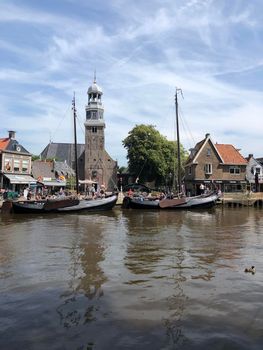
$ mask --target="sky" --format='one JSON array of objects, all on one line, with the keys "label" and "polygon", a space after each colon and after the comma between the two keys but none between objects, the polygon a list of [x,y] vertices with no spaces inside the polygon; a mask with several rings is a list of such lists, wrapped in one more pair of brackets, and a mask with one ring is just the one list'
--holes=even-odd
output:
[{"label": "sky", "polygon": [[179,95],[180,140],[187,151],[209,133],[214,142],[232,144],[245,156],[252,153],[256,157],[263,157],[262,141],[263,89],[263,2],[259,0],[126,0],[47,0],[43,1],[25,0],[0,0],[0,137],[8,136],[8,130],[15,130],[17,140],[30,152],[39,155],[49,142],[73,142],[73,131],[71,107],[72,98],[75,91],[78,122],[78,143],[84,143],[85,107],[88,101],[87,94],[88,87],[93,83],[95,69],[97,82],[103,91],[104,117],[106,125],[105,134],[106,149],[113,159],[118,161],[119,166],[127,166],[126,151],[121,142],[137,124],[153,124],[159,132],[170,140],[175,140],[175,114],[174,97],[176,88],[182,89],[183,96]]}]

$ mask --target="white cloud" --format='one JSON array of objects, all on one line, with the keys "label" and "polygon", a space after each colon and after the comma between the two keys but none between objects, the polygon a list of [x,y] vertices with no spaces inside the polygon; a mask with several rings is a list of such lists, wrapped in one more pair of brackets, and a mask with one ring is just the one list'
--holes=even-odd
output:
[{"label": "white cloud", "polygon": [[[120,143],[137,123],[153,124],[170,139],[174,137],[173,123],[174,113],[174,94],[176,86],[183,89],[185,99],[180,102],[180,107],[196,143],[208,132],[218,142],[232,143],[246,152],[261,155],[261,133],[260,120],[263,110],[260,79],[253,79],[257,69],[262,78],[262,25],[260,21],[261,3],[255,0],[254,5],[236,1],[192,0],[182,2],[171,0],[153,0],[150,7],[148,1],[134,1],[114,0],[111,4],[99,1],[95,5],[78,0],[73,13],[66,12],[66,5],[59,12],[36,3],[32,6],[14,0],[1,4],[0,27],[5,28],[0,43],[2,54],[2,67],[0,71],[0,114],[9,118],[1,118],[1,132],[16,126],[18,138],[34,153],[40,152],[46,145],[50,137],[56,142],[71,142],[71,126],[60,122],[70,105],[74,90],[76,94],[78,114],[84,121],[87,88],[92,81],[94,68],[97,72],[97,80],[104,90],[107,151],[124,164],[126,152]],[[189,141],[183,133],[182,142],[189,148]],[[39,127],[41,137],[34,132],[35,124]],[[80,143],[84,140],[83,132],[79,127]],[[247,86],[247,76],[254,84]],[[12,35],[13,28],[19,31],[16,36]],[[232,79],[233,73],[238,79]]]}]

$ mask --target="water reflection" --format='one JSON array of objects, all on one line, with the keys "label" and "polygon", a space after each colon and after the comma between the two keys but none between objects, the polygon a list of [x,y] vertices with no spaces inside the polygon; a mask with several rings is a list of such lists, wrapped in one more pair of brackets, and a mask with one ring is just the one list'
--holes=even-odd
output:
[{"label": "water reflection", "polygon": [[[92,220],[88,220],[88,226],[86,226],[86,218],[79,216],[74,222],[74,232],[81,232],[81,234],[76,234],[73,238],[71,247],[69,252],[70,256],[70,260],[68,268],[68,273],[69,277],[67,290],[60,295],[63,302],[57,309],[64,327],[76,326],[80,324],[88,323],[96,319],[95,315],[99,310],[99,306],[92,304],[92,299],[96,300],[103,296],[103,284],[108,280],[101,267],[101,264],[105,258],[104,255],[103,233],[105,228],[99,217],[94,216]],[[106,225],[106,219],[104,224]]]},{"label": "water reflection", "polygon": [[[3,335],[0,339],[0,348],[14,350],[19,346],[25,349],[79,350],[104,349],[209,349],[216,343],[221,348],[239,348],[260,349],[262,333],[261,311],[262,269],[263,220],[262,210],[224,209],[218,208],[212,211],[175,212],[127,211],[116,210],[106,215],[80,215],[27,217],[22,216],[5,218],[0,216],[0,330]],[[253,263],[257,269],[256,275],[244,274],[244,267]]]}]

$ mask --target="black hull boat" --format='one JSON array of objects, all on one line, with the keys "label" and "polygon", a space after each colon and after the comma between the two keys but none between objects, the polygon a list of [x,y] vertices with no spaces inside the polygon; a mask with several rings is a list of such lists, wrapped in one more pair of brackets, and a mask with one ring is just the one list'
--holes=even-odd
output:
[{"label": "black hull boat", "polygon": [[159,201],[158,199],[154,199],[156,200],[140,197],[131,197],[127,196],[123,198],[122,208],[129,209],[129,208],[134,209],[159,209]]},{"label": "black hull boat", "polygon": [[185,197],[170,199],[164,199],[159,202],[160,209],[172,210],[189,209],[210,208],[216,205],[217,200],[219,196],[215,193],[208,193],[210,194],[206,194],[198,196],[189,197]]},{"label": "black hull boat", "polygon": [[55,199],[35,201],[21,201],[13,202],[12,209],[14,213],[44,213],[57,212],[61,213],[68,212],[91,211],[96,211],[111,210],[115,205],[117,201],[117,195],[113,195],[105,198],[89,199]]},{"label": "black hull boat", "polygon": [[60,208],[68,207],[77,205],[79,203],[79,199],[71,198],[64,198],[62,199],[56,199],[36,200],[14,201],[12,204],[12,208],[13,212],[18,213],[46,213],[54,211],[56,211]]},{"label": "black hull boat", "polygon": [[57,212],[61,212],[64,213],[69,212],[90,211],[88,212],[100,211],[111,210],[116,204],[118,197],[117,193],[113,195],[108,197],[103,198],[91,199],[81,199],[78,204],[72,206],[60,208],[57,209]]},{"label": "black hull boat", "polygon": [[149,209],[172,210],[188,209],[201,208],[209,208],[214,207],[219,196],[215,193],[211,193],[209,194],[191,197],[171,198],[167,198],[159,200],[152,200],[147,198],[139,197],[130,197],[128,196],[124,197],[122,206],[123,208],[140,209]]}]

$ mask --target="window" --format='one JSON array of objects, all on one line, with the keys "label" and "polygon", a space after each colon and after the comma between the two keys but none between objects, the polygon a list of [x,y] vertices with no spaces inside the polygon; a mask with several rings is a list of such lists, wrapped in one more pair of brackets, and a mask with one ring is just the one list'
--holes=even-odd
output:
[{"label": "window", "polygon": [[254,173],[260,174],[260,168],[258,167],[255,168],[256,172]]},{"label": "window", "polygon": [[230,174],[240,174],[240,167],[236,166],[230,166],[229,170]]},{"label": "window", "polygon": [[97,112],[95,111],[91,111],[91,119],[97,119]]},{"label": "window", "polygon": [[29,170],[29,160],[23,160],[22,163],[22,172],[28,172]]},{"label": "window", "polygon": [[209,147],[207,150],[207,156],[211,156],[211,149]]},{"label": "window", "polygon": [[97,133],[97,128],[98,127],[94,126],[92,128],[92,133]]},{"label": "window", "polygon": [[205,172],[205,174],[212,174],[212,164],[205,164],[204,170]]},{"label": "window", "polygon": [[188,175],[191,175],[192,173],[192,167],[190,165],[188,168]]},{"label": "window", "polygon": [[14,172],[19,172],[20,170],[20,160],[18,159],[14,159]]}]

